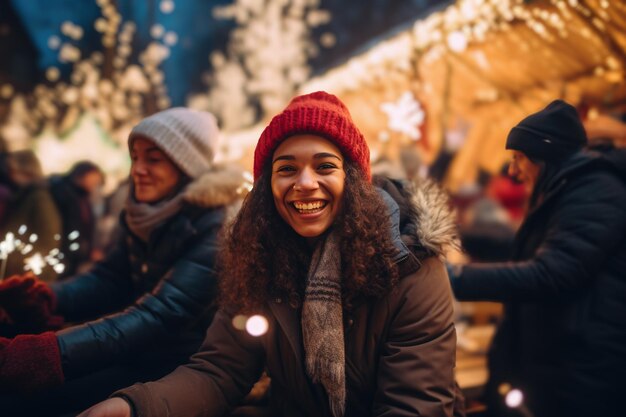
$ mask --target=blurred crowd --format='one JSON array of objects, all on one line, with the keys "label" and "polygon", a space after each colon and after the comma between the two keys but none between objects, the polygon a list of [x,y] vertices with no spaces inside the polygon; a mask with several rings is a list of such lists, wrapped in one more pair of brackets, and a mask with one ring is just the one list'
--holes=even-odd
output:
[{"label": "blurred crowd", "polygon": [[44,176],[39,159],[33,151],[26,150],[2,154],[0,158],[1,193],[0,214],[1,235],[13,234],[17,239],[30,240],[34,249],[25,253],[13,252],[7,259],[3,275],[12,275],[24,272],[24,259],[38,252],[45,256],[55,249],[62,253],[63,271],[58,272],[46,267],[40,274],[40,278],[46,281],[51,281],[68,277],[85,268],[93,262],[100,259],[109,239],[96,240],[96,229],[105,232],[99,225],[100,220],[115,214],[110,203],[112,196],[105,198],[100,191],[106,176],[97,165],[90,161],[79,161],[66,173]]}]

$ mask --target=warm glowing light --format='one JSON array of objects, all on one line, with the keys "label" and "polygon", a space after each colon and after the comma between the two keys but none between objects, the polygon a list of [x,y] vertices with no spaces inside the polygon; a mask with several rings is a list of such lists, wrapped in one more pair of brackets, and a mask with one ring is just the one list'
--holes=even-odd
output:
[{"label": "warm glowing light", "polygon": [[32,256],[25,259],[24,260],[25,265],[24,270],[27,271],[31,271],[37,275],[41,274],[43,267],[47,265],[45,261],[39,251]]},{"label": "warm glowing light", "polygon": [[99,32],[105,32],[107,28],[107,23],[106,19],[102,18],[97,18],[94,24],[95,29]]},{"label": "warm glowing light", "polygon": [[506,394],[513,388],[507,383],[503,383],[498,386],[498,391],[501,396],[506,396]]},{"label": "warm glowing light", "polygon": [[248,318],[247,316],[243,315],[235,315],[232,320],[232,324],[235,329],[240,330],[242,331],[246,329],[246,325]]},{"label": "warm glowing light", "polygon": [[512,408],[516,408],[523,404],[523,393],[518,389],[512,389],[506,394],[505,398],[505,402],[508,407]]},{"label": "warm glowing light", "polygon": [[150,33],[153,38],[160,38],[165,32],[165,30],[163,26],[159,24],[154,24],[150,29]]},{"label": "warm glowing light", "polygon": [[14,91],[13,86],[9,84],[4,84],[0,89],[0,96],[3,98],[8,98],[12,96]]},{"label": "warm glowing light", "polygon": [[456,31],[449,34],[447,38],[447,42],[450,49],[455,52],[463,52],[467,47],[467,42],[468,44],[467,37],[461,31]]},{"label": "warm glowing light", "polygon": [[178,35],[174,32],[170,31],[165,34],[163,38],[164,43],[170,46],[171,46],[175,45],[178,41]]},{"label": "warm glowing light", "polygon": [[175,6],[174,1],[170,0],[162,0],[160,4],[160,9],[162,13],[167,14],[172,13],[174,10]]},{"label": "warm glowing light", "polygon": [[337,42],[336,37],[333,33],[327,32],[320,37],[320,42],[324,47],[329,48],[335,46],[336,42]]},{"label": "warm glowing light", "polygon": [[48,47],[52,49],[58,49],[60,46],[61,45],[61,41],[59,37],[54,35],[48,38]]},{"label": "warm glowing light", "polygon": [[[34,245],[38,240],[38,234],[31,234],[21,239],[17,239],[13,232],[8,232],[5,236],[4,240],[0,241],[0,278],[2,280],[6,272],[7,259],[12,253],[16,252],[22,255],[27,255],[35,249]],[[62,273],[65,267],[61,262],[63,255],[58,248],[53,248],[45,257],[39,252],[35,252],[29,257],[24,257],[24,271],[31,271],[37,275],[41,274],[44,267],[49,266],[53,268],[57,273]],[[26,224],[19,227],[19,235],[24,235],[27,230]]]},{"label": "warm glowing light", "polygon": [[266,318],[260,315],[252,315],[247,321],[245,326],[248,333],[253,336],[257,337],[262,335],[266,333],[269,327],[268,322]]}]

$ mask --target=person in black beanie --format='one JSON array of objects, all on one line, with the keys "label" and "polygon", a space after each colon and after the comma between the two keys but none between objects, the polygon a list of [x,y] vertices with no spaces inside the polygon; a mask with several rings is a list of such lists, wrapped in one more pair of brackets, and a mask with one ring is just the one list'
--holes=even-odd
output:
[{"label": "person in black beanie", "polygon": [[557,99],[542,110],[523,119],[508,135],[506,147],[514,153],[509,173],[525,184],[531,195],[524,220],[516,236],[512,257],[510,262],[448,266],[453,290],[459,301],[492,301],[504,303],[504,314],[491,346],[488,359],[490,375],[485,394],[490,416],[518,415],[519,410],[506,408],[502,394],[512,387],[520,389],[524,396],[524,405],[536,417],[616,416],[624,414],[620,394],[626,362],[626,224],[626,185],[616,168],[601,155],[585,149],[587,137],[575,107]]}]

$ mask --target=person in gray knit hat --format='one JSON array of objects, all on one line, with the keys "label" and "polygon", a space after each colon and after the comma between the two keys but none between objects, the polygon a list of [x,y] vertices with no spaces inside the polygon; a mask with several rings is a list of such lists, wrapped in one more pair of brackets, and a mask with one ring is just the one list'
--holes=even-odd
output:
[{"label": "person in gray knit hat", "polygon": [[509,173],[525,183],[531,196],[526,214],[515,238],[510,261],[490,264],[471,264],[449,268],[454,294],[461,301],[491,301],[504,303],[504,315],[492,342],[489,355],[489,381],[485,390],[490,416],[519,416],[518,411],[505,406],[501,388],[507,386],[523,390],[526,406],[535,417],[624,416],[624,407],[622,399],[623,371],[626,367],[626,288],[624,277],[626,266],[626,186],[618,169],[604,155],[586,150],[587,137],[575,107],[561,100],[555,100],[543,109],[525,118],[511,130],[505,146],[514,153]]},{"label": "person in gray knit hat", "polygon": [[106,258],[88,272],[49,287],[33,277],[14,277],[0,283],[0,298],[3,311],[16,326],[23,325],[42,333],[37,335],[19,335],[12,339],[0,338],[0,410],[7,415],[38,415],[55,416],[75,412],[105,398],[115,390],[135,382],[146,381],[166,375],[197,350],[214,315],[213,299],[217,291],[215,267],[218,234],[224,221],[226,206],[241,199],[245,185],[242,173],[212,164],[219,133],[215,120],[211,114],[183,108],[174,108],[157,113],[141,121],[130,133],[128,142],[131,159],[131,189],[121,220],[123,231],[121,238]]},{"label": "person in gray knit hat", "polygon": [[194,178],[207,171],[212,164],[217,143],[219,139],[219,132],[215,118],[211,113],[178,107],[159,112],[144,119],[131,130],[128,142],[130,149],[136,137],[143,137],[148,138],[166,154],[184,172],[190,177]]}]

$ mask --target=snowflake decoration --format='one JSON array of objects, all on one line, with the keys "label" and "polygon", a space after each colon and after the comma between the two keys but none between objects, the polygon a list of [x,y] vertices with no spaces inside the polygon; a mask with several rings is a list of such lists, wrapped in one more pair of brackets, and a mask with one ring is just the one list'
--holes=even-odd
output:
[{"label": "snowflake decoration", "polygon": [[[211,111],[218,117],[224,130],[233,131],[249,126],[263,114],[275,114],[310,76],[309,59],[318,53],[318,46],[312,39],[313,28],[326,24],[330,19],[330,13],[319,8],[319,0],[235,0],[232,4],[214,8],[214,17],[221,19],[233,19],[238,26],[231,32],[226,54],[216,51],[210,57],[214,72],[207,79],[209,89],[206,94],[193,96],[189,103],[190,107]],[[326,44],[333,46],[327,39]]]},{"label": "snowflake decoration", "polygon": [[388,115],[388,128],[392,131],[398,132],[404,134],[414,141],[421,139],[421,133],[419,127],[425,122],[425,112],[420,103],[411,92],[406,92],[395,102],[389,102],[381,104],[381,110]]}]

